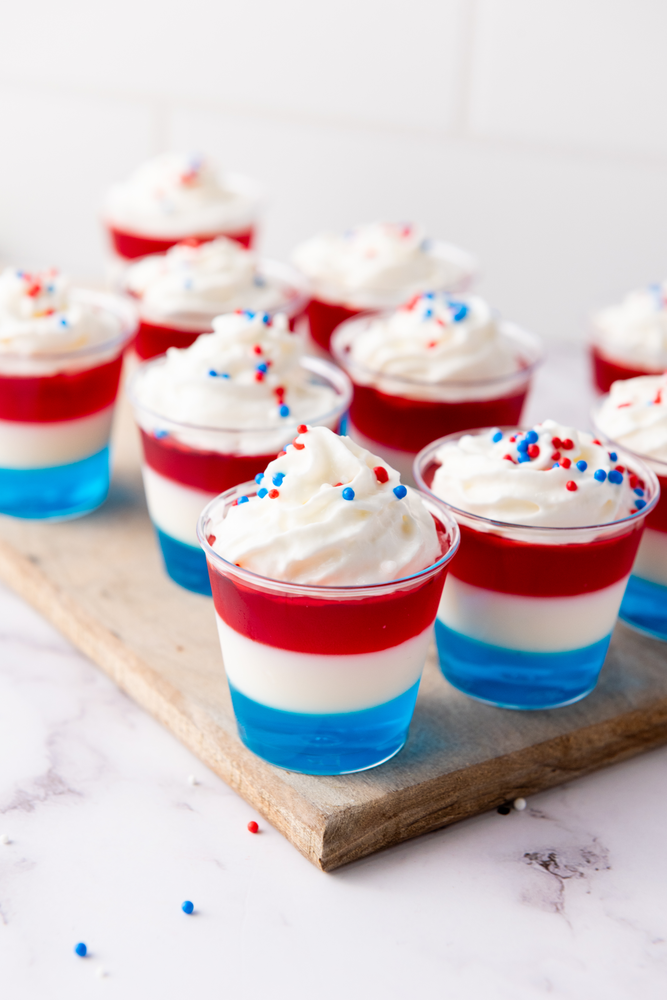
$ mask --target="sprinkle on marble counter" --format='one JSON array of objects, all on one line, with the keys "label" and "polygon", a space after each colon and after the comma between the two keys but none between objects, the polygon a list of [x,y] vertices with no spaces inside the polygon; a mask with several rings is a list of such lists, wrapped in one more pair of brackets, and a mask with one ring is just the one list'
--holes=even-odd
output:
[{"label": "sprinkle on marble counter", "polygon": [[182,908],[181,906],[182,911],[188,915],[192,914],[194,910],[194,906],[192,902],[187,900],[182,903]]},{"label": "sprinkle on marble counter", "polygon": [[79,941],[76,945],[74,949],[76,955],[82,958],[85,958],[87,954],[87,947],[85,943]]},{"label": "sprinkle on marble counter", "polygon": [[6,846],[11,844],[12,842],[8,834],[7,833],[3,833],[0,837],[0,842],[1,844]]},{"label": "sprinkle on marble counter", "polygon": [[194,786],[198,785],[198,780],[195,775],[191,774],[190,774],[187,779],[189,785]]},{"label": "sprinkle on marble counter", "polygon": [[247,824],[247,828],[251,833],[256,834],[259,832],[259,824],[255,821],[251,821]]},{"label": "sprinkle on marble counter", "polygon": [[522,797],[516,798],[513,803],[513,806],[516,811],[522,811],[526,809],[527,805],[526,799]]}]

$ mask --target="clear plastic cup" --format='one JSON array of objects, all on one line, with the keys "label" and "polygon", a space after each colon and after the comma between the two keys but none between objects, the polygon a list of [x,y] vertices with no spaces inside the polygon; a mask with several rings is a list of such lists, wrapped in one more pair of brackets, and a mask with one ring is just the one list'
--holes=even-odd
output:
[{"label": "clear plastic cup", "polygon": [[615,356],[605,347],[604,334],[594,320],[591,326],[589,338],[589,349],[593,380],[594,385],[598,393],[604,394],[608,393],[613,382],[648,375],[658,375],[663,373],[665,366],[657,362],[653,365]]},{"label": "clear plastic cup", "polygon": [[[562,528],[518,525],[473,515],[444,503],[461,528],[461,548],[446,583],[436,622],[436,637],[441,669],[448,682],[473,698],[499,707],[515,709],[550,709],[574,703],[592,692],[597,682],[646,520],[657,505],[660,490],[656,476],[641,460],[619,449],[619,460],[644,480],[646,507],[621,520],[607,524]],[[415,459],[415,479],[423,489],[430,490],[437,467],[436,451],[445,443],[456,441],[463,435],[454,434],[428,445]]]},{"label": "clear plastic cup", "polygon": [[405,743],[445,576],[460,539],[457,525],[437,499],[422,497],[437,525],[443,548],[439,561],[406,579],[372,586],[327,587],[288,583],[262,577],[225,560],[212,549],[212,528],[241,495],[254,496],[257,486],[251,482],[224,493],[205,508],[198,525],[199,540],[208,563],[223,658],[240,736],[249,749],[275,766],[309,774],[343,774],[372,768],[395,756]]},{"label": "clear plastic cup", "polygon": [[[165,357],[159,357],[140,364],[128,384],[128,391],[141,436],[144,459],[142,470],[148,510],[155,529],[167,573],[174,581],[187,589],[210,596],[211,592],[205,557],[197,541],[197,523],[201,511],[214,497],[264,470],[280,450],[296,436],[301,418],[291,415],[278,427],[224,429],[183,423],[166,418],[149,410],[140,401],[140,383],[151,366],[164,365]],[[317,358],[303,357],[300,362],[312,383],[327,386],[335,393],[336,404],[327,411],[308,419],[308,424],[325,426],[338,431],[349,406],[352,390],[347,376],[332,364]]]},{"label": "clear plastic cup", "polygon": [[119,297],[76,289],[71,298],[101,312],[111,312],[121,320],[121,332],[110,340],[74,350],[39,354],[0,352],[0,513],[26,519],[63,519],[81,516],[100,506],[108,494],[110,478],[109,440],[124,351],[136,331],[137,319],[133,306]]},{"label": "clear plastic cup", "polygon": [[350,409],[350,434],[370,451],[379,451],[398,470],[406,481],[412,481],[412,468],[416,454],[431,441],[457,431],[490,426],[507,426],[519,423],[533,375],[544,359],[543,344],[537,336],[507,321],[500,321],[499,327],[504,337],[514,345],[521,366],[517,372],[504,376],[474,380],[430,382],[373,371],[355,362],[350,354],[353,341],[373,321],[373,317],[364,316],[344,323],[336,330],[331,342],[331,352],[337,364],[347,372],[353,384],[354,393]]}]

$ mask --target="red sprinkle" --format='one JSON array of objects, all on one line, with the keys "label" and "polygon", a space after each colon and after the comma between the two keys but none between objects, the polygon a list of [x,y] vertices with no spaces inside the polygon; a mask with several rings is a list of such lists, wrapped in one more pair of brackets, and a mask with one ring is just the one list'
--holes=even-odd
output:
[{"label": "red sprinkle", "polygon": [[625,471],[625,467],[621,465],[617,465],[616,467],[615,465],[615,470],[621,473],[624,473]]},{"label": "red sprinkle", "polygon": [[556,462],[560,460],[561,456],[561,455],[560,451],[556,451],[551,455],[551,459]]},{"label": "red sprinkle", "polygon": [[273,489],[269,491],[268,496],[270,499],[274,499],[278,497],[279,495],[279,490],[277,489]]},{"label": "red sprinkle", "polygon": [[421,294],[417,294],[412,298],[405,304],[404,309],[409,310],[414,309],[417,304],[421,298]]},{"label": "red sprinkle", "polygon": [[257,821],[250,821],[247,825],[248,831],[256,835],[259,831],[259,827]]},{"label": "red sprinkle", "polygon": [[255,354],[260,355],[262,354],[262,347],[259,345],[254,345],[253,350]]},{"label": "red sprinkle", "polygon": [[295,449],[299,450],[303,450],[305,447],[305,445],[294,440],[293,442],[292,442]]},{"label": "red sprinkle", "polygon": [[662,402],[662,391],[663,390],[659,389],[656,394],[656,396],[654,400],[654,404],[661,404]]},{"label": "red sprinkle", "polygon": [[639,484],[638,478],[635,474],[631,474],[629,478],[629,484],[632,489],[634,489],[638,487],[638,482]]},{"label": "red sprinkle", "polygon": [[517,437],[518,436],[514,435],[509,438],[510,443],[514,443],[516,441]]},{"label": "red sprinkle", "polygon": [[630,402],[628,402],[619,404],[617,408],[623,408],[628,407],[632,405]]},{"label": "red sprinkle", "polygon": [[258,372],[255,372],[255,380],[259,382],[263,381],[264,379],[264,373],[260,371],[256,371]]},{"label": "red sprinkle", "polygon": [[504,460],[508,460],[514,463],[514,461],[513,457],[509,454],[505,454],[503,457]]},{"label": "red sprinkle", "polygon": [[280,386],[279,386],[274,389],[275,394],[280,398],[284,397],[285,391],[284,387]]},{"label": "red sprinkle", "polygon": [[342,486],[344,484],[341,482],[337,482],[339,483],[333,484],[334,488]]},{"label": "red sprinkle", "polygon": [[432,341],[427,344],[428,349],[429,348],[434,348],[438,345],[438,341]]},{"label": "red sprinkle", "polygon": [[562,443],[560,438],[558,436],[554,436],[552,439],[553,448],[558,449],[562,447]]},{"label": "red sprinkle", "polygon": [[566,488],[570,491],[575,491],[578,489],[577,484],[573,481],[568,481],[566,484]]},{"label": "red sprinkle", "polygon": [[561,444],[562,449],[569,450],[574,448],[574,443],[571,439],[567,438],[562,441]]},{"label": "red sprinkle", "polygon": [[532,458],[537,458],[540,453],[540,447],[536,444],[530,444],[527,449],[528,455]]},{"label": "red sprinkle", "polygon": [[560,463],[562,467],[566,469],[570,468],[571,464],[572,464],[570,459],[566,457],[560,460]]},{"label": "red sprinkle", "polygon": [[386,469],[382,466],[378,466],[373,468],[376,478],[379,483],[386,483],[389,477]]},{"label": "red sprinkle", "polygon": [[214,544],[216,540],[216,536],[212,534],[211,533],[208,537],[207,535],[207,541],[210,546]]},{"label": "red sprinkle", "polygon": [[301,424],[297,426],[297,430],[299,434],[303,434],[307,432],[308,429],[306,424]]},{"label": "red sprinkle", "polygon": [[596,445],[601,446],[601,441],[597,439],[593,439],[592,443]]},{"label": "red sprinkle", "polygon": [[277,457],[280,457],[287,454],[285,450],[281,450],[278,454]]}]

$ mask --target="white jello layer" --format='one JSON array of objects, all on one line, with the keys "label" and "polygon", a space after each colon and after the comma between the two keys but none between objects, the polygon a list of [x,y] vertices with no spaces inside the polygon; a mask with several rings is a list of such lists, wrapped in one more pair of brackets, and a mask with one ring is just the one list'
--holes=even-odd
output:
[{"label": "white jello layer", "polygon": [[658,584],[667,585],[667,534],[647,527],[644,531],[632,571],[634,575]]},{"label": "white jello layer", "polygon": [[150,467],[144,464],[142,468],[145,491],[149,514],[154,525],[166,534],[186,544],[199,548],[199,544],[196,533],[196,526],[200,515],[205,506],[217,495],[178,483],[158,473]]},{"label": "white jello layer", "polygon": [[113,414],[113,405],[88,416],[69,420],[49,422],[27,422],[0,420],[0,468],[19,469],[48,468],[72,463],[81,460],[99,452],[108,444]]},{"label": "white jello layer", "polygon": [[609,635],[613,629],[627,582],[628,576],[610,586],[590,593],[564,597],[530,597],[502,593],[477,587],[464,582],[448,574],[437,618],[451,629],[482,642],[510,649],[534,652],[560,652],[586,647]]},{"label": "white jello layer", "polygon": [[420,679],[432,633],[432,628],[392,648],[370,653],[342,655],[309,654],[276,648],[250,639],[235,631],[216,615],[225,668],[230,684],[247,697],[272,708],[301,713],[335,713],[359,711],[386,703],[404,693]]}]

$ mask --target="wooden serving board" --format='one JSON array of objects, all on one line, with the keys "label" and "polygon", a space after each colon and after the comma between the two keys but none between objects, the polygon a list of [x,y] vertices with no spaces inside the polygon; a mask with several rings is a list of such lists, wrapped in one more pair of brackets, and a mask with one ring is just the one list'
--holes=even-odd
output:
[{"label": "wooden serving board", "polygon": [[180,589],[165,576],[144,502],[139,469],[138,444],[128,411],[121,405],[116,428],[116,470],[109,500],[100,510],[81,520],[55,524],[19,521],[0,517],[0,576],[37,609],[293,843],[316,866],[327,871],[397,843],[549,787],[667,742],[667,646],[618,625],[598,689],[583,702],[565,709],[525,713],[500,710],[473,702],[449,686],[439,673],[433,648],[429,657],[407,745],[397,757],[374,770],[343,777],[311,777],[273,768],[244,748],[237,735],[216,632],[211,600]]}]

